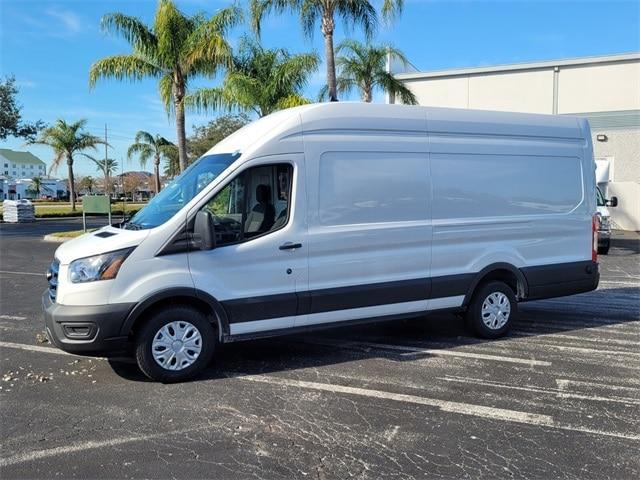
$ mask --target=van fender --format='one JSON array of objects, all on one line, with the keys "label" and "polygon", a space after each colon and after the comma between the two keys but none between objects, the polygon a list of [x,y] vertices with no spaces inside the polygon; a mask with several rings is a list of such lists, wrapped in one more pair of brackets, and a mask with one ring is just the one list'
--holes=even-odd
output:
[{"label": "van fender", "polygon": [[173,298],[192,299],[195,301],[204,303],[211,309],[218,327],[219,341],[229,336],[229,325],[228,318],[224,309],[219,301],[209,294],[198,289],[185,287],[175,287],[152,293],[146,297],[135,305],[123,323],[121,329],[121,335],[128,336],[135,324],[143,314],[155,305],[159,303]]},{"label": "van fender", "polygon": [[517,278],[518,282],[522,287],[522,297],[528,297],[528,284],[525,276],[520,269],[509,263],[503,262],[497,262],[486,266],[475,275],[468,289],[463,302],[463,306],[465,307],[469,304],[474,293],[477,287],[483,280],[486,277],[493,272],[501,270],[506,270],[512,273]]}]

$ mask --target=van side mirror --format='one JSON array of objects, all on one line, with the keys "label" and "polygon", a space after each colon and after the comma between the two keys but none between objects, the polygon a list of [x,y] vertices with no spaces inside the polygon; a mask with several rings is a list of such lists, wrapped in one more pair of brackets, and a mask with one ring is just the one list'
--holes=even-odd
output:
[{"label": "van side mirror", "polygon": [[607,206],[613,207],[617,207],[618,203],[618,200],[616,196],[612,196],[611,198],[607,200]]},{"label": "van side mirror", "polygon": [[215,246],[215,229],[212,214],[206,210],[201,210],[196,215],[194,225],[194,232],[193,237],[196,248],[203,250],[212,250]]}]

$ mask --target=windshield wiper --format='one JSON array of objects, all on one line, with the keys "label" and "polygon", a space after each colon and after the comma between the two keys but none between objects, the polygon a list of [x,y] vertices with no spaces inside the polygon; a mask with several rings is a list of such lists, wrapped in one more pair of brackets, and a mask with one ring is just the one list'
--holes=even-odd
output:
[{"label": "windshield wiper", "polygon": [[122,224],[122,228],[125,229],[135,230],[139,230],[142,228],[141,225],[131,222],[126,222]]}]

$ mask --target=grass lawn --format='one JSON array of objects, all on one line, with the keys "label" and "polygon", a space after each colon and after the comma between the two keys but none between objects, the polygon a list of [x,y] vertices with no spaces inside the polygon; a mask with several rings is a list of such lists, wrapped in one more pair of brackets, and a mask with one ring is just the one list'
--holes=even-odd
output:
[{"label": "grass lawn", "polygon": [[74,238],[84,234],[85,233],[89,233],[94,231],[98,229],[89,229],[85,232],[82,230],[69,231],[57,232],[52,233],[51,236],[66,238]]}]

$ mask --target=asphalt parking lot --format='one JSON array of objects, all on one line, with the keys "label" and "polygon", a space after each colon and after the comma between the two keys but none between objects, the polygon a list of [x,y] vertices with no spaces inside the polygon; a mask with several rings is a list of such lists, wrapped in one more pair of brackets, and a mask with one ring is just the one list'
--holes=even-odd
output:
[{"label": "asphalt parking lot", "polygon": [[23,225],[0,225],[0,415],[1,439],[0,478],[320,478],[636,478],[640,477],[640,236],[628,233],[615,235],[610,255],[601,258],[601,288],[588,294],[520,305],[521,317],[509,337],[496,341],[480,341],[467,335],[459,318],[451,315],[226,345],[219,349],[209,370],[194,382],[170,386],[148,382],[130,363],[70,356],[41,342],[40,294],[45,288],[44,272],[57,245],[40,240],[44,233],[78,227],[75,219]]}]

